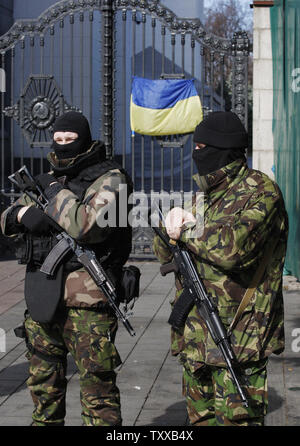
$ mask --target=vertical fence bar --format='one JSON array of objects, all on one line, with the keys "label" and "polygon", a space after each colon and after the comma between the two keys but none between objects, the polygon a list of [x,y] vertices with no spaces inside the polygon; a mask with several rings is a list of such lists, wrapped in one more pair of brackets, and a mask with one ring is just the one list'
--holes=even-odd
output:
[{"label": "vertical fence bar", "polygon": [[[44,39],[44,35],[40,35],[40,73],[43,74],[44,74],[44,43],[45,45]],[[40,151],[40,172],[43,173],[43,164],[44,155],[43,148],[41,148]],[[45,80],[43,85],[44,89],[44,95],[45,93]],[[40,88],[39,87],[39,91],[42,91],[42,88]],[[43,131],[44,135],[45,138],[45,131]],[[40,87],[41,87],[41,80],[40,82]]]},{"label": "vertical fence bar", "polygon": [[225,109],[224,89],[224,73],[225,55],[223,54],[220,55],[221,71],[221,81],[220,79],[221,85],[221,100],[222,104],[221,106],[223,112]]},{"label": "vertical fence bar", "polygon": [[[162,43],[162,74],[166,73],[165,72],[165,52],[166,28],[163,24],[161,27]],[[161,182],[160,180],[161,186],[161,191],[165,190],[164,189],[164,149],[165,148],[161,147]]]},{"label": "vertical fence bar", "polygon": [[44,35],[41,35],[40,38],[40,73],[43,74],[44,74],[44,46],[45,42],[44,39]]},{"label": "vertical fence bar", "polygon": [[[183,145],[179,148],[180,152],[180,192],[183,199],[183,190],[184,188],[183,183],[184,177],[183,179],[184,161],[184,156],[183,158],[184,151],[184,147]],[[184,77],[185,75],[185,49],[186,37],[185,33],[181,33],[181,55],[182,73]]]},{"label": "vertical fence bar", "polygon": [[210,78],[211,76],[210,83],[210,110],[214,110],[214,59],[215,55],[214,51],[211,51],[210,54]]},{"label": "vertical fence bar", "polygon": [[[156,78],[155,77],[155,32],[156,22],[154,18],[152,18],[152,79]],[[154,159],[154,139],[152,135],[151,137],[151,192],[154,191],[154,172],[155,168]]]},{"label": "vertical fence bar", "polygon": [[[135,64],[136,44],[136,10],[133,10],[132,13],[132,66],[131,68],[133,77],[135,74]],[[131,170],[133,183],[135,183],[135,141],[134,134],[132,134],[131,137],[131,158],[132,166]]]},{"label": "vertical fence bar", "polygon": [[[4,99],[5,92],[1,90],[0,94],[1,94],[1,143],[1,155],[2,163],[1,172],[1,189],[4,194],[5,190],[5,181],[4,183],[5,176],[4,178],[5,172],[5,146],[4,141],[5,127],[4,114],[3,112],[5,104]],[[1,71],[2,69],[4,73],[5,71],[5,52],[1,52]]]},{"label": "vertical fence bar", "polygon": [[64,21],[65,20],[61,19],[59,24],[60,28],[60,49],[59,54],[60,60],[59,64],[60,70],[60,86],[62,92],[63,90],[63,77],[64,73],[63,66],[63,37]]},{"label": "vertical fence bar", "polygon": [[[155,77],[155,35],[156,23],[156,19],[152,17],[151,23],[152,29],[152,79],[156,78]],[[151,192],[154,191],[154,139],[152,135],[151,140]]]},{"label": "vertical fence bar", "polygon": [[175,71],[175,51],[176,39],[176,35],[175,33],[171,33],[171,38],[172,54],[172,72],[174,75]]},{"label": "vertical fence bar", "polygon": [[[25,49],[25,37],[23,37],[20,44],[21,56],[21,68],[20,87],[20,91],[23,91],[24,85],[24,81],[25,61],[24,55]],[[23,120],[23,115],[22,98],[20,98],[20,136],[21,156],[21,166],[23,166],[24,162],[24,137],[22,132]]]},{"label": "vertical fence bar", "polygon": [[70,26],[70,97],[71,103],[73,106],[74,102],[74,14],[70,14],[69,18]]},{"label": "vertical fence bar", "polygon": [[33,74],[34,68],[34,51],[35,39],[33,35],[31,35],[30,38],[30,59],[31,73],[29,74]]},{"label": "vertical fence bar", "polygon": [[202,106],[206,105],[205,104],[205,83],[206,79],[205,72],[205,51],[203,46],[201,44],[200,48],[201,64],[201,98]]},{"label": "vertical fence bar", "polygon": [[181,56],[182,72],[183,76],[185,73],[185,39],[186,41],[185,33],[182,33],[181,36]]},{"label": "vertical fence bar", "polygon": [[125,168],[126,162],[126,109],[127,111],[126,102],[126,58],[127,60],[126,53],[126,38],[127,16],[127,11],[123,9],[122,12],[122,103],[123,101],[122,108],[122,118],[123,116],[122,123],[122,167]]},{"label": "vertical fence bar", "polygon": [[[15,47],[13,46],[11,50],[11,101],[10,103],[12,107],[14,104],[14,90],[15,66]],[[14,121],[15,120],[11,119],[10,127],[11,151],[11,167],[10,165],[11,171],[11,175],[14,171]],[[11,188],[10,192],[13,193],[15,189],[13,184],[11,184]]]},{"label": "vertical fence bar", "polygon": [[54,25],[51,25],[50,30],[50,40],[51,38],[50,47],[50,66],[51,74],[54,75],[54,37],[55,29]]},{"label": "vertical fence bar", "polygon": [[115,14],[113,17],[113,88],[112,92],[113,96],[113,107],[112,114],[113,118],[112,127],[112,156],[114,156],[115,150],[115,131],[114,131],[116,127],[115,122],[116,124],[116,105],[117,101],[116,92],[116,75],[117,67],[116,69],[117,59],[117,50],[116,45],[117,33],[116,29],[117,19]]},{"label": "vertical fence bar", "polygon": [[165,72],[165,44],[166,28],[163,24],[161,27],[162,43],[162,74],[166,73]]},{"label": "vertical fence bar", "polygon": [[114,24],[113,16],[114,14],[113,9],[112,0],[103,0],[102,5],[102,26],[103,46],[102,57],[103,95],[103,119],[102,123],[103,129],[103,138],[107,156],[110,159],[112,154],[113,111],[113,37],[113,22]]},{"label": "vertical fence bar", "polygon": [[80,106],[82,113],[83,111],[84,94],[83,83],[83,75],[84,75],[83,71],[84,67],[83,58],[83,37],[84,17],[84,12],[80,11],[79,17],[80,23],[80,61],[79,59],[80,67]]},{"label": "vertical fence bar", "polygon": [[[31,36],[30,39],[30,43],[31,61],[31,74],[33,74],[34,70],[34,50],[35,40],[34,36]],[[30,166],[31,172],[33,172],[34,166],[34,155],[33,148],[34,147],[30,146]],[[36,85],[34,83],[30,83],[31,89]],[[37,95],[37,92],[32,90],[33,91],[33,95]]]},{"label": "vertical fence bar", "polygon": [[151,23],[152,29],[152,79],[154,79],[155,75],[155,39],[156,41],[155,37],[156,23],[156,19],[152,17]]},{"label": "vertical fence bar", "polygon": [[93,24],[94,16],[93,11],[89,11],[89,24],[90,22],[89,31],[89,119],[92,127],[93,111],[93,77],[92,73],[93,49]]},{"label": "vertical fence bar", "polygon": [[[171,162],[170,163],[170,188],[171,194],[174,190],[174,149],[172,146],[170,149]],[[175,51],[176,39],[176,35],[175,33],[171,33],[171,37],[172,55],[172,74],[175,74]]]},{"label": "vertical fence bar", "polygon": [[[193,188],[193,160],[192,156],[193,150],[193,139],[191,136],[190,141],[190,189],[192,192]],[[195,41],[194,37],[191,37],[191,51],[192,55],[191,64],[191,73],[193,79],[195,76]]]},{"label": "vertical fence bar", "polygon": [[[145,77],[145,57],[146,35],[146,15],[143,11],[142,16],[142,77]],[[141,137],[141,191],[144,192],[145,186],[145,137],[143,134]]]},{"label": "vertical fence bar", "polygon": [[231,111],[234,112],[235,112],[236,100],[236,84],[235,80],[236,74],[236,57],[233,57],[232,64],[233,65],[232,72],[232,98]]},{"label": "vertical fence bar", "polygon": [[245,89],[244,93],[245,99],[244,107],[245,113],[245,122],[244,120],[245,127],[248,133],[248,64],[249,62],[248,57],[248,53],[245,57],[244,55],[244,61],[245,79]]}]

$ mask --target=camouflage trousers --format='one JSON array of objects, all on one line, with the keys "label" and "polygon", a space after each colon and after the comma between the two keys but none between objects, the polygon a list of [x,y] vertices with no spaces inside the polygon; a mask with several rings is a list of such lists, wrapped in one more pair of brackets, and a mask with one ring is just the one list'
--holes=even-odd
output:
[{"label": "camouflage trousers", "polygon": [[249,407],[245,408],[242,404],[238,394],[227,369],[219,367],[206,366],[199,370],[196,376],[188,370],[184,368],[183,377],[183,394],[186,398],[188,415],[189,415],[190,424],[197,426],[203,425],[210,426],[264,426],[264,417],[267,411],[267,375],[266,366],[267,360],[259,362],[248,363],[242,370],[243,382],[243,386],[246,390],[249,401]]},{"label": "camouflage trousers", "polygon": [[63,425],[66,411],[66,390],[67,386],[66,373],[68,351],[72,355],[78,368],[80,381],[80,393],[83,425],[92,426],[104,426],[121,425],[120,397],[119,390],[116,384],[116,374],[113,370],[122,362],[114,345],[117,323],[115,318],[105,313],[77,308],[66,308],[55,317],[55,322],[50,324],[41,324],[34,321],[28,316],[25,320],[28,350],[27,357],[30,362],[27,385],[30,390],[34,405],[33,417],[33,424],[38,426]]}]

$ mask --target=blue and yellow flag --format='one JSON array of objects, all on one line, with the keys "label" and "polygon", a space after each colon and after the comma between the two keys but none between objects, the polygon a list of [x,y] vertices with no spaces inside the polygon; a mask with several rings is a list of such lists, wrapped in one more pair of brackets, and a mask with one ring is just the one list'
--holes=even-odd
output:
[{"label": "blue and yellow flag", "polygon": [[131,130],[144,135],[158,136],[189,133],[194,131],[195,127],[203,120],[203,114],[200,99],[195,88],[193,79],[185,80],[164,79],[156,80],[151,80],[134,76],[133,80],[130,109]]}]

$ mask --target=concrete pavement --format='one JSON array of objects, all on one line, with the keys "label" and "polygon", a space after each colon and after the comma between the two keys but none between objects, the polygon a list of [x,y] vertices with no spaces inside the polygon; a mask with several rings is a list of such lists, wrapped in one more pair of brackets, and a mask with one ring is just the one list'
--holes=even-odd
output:
[{"label": "concrete pavement", "polygon": [[[141,295],[136,304],[131,322],[137,334],[132,339],[120,323],[116,343],[123,361],[118,370],[118,383],[121,393],[123,424],[127,426],[183,426],[188,425],[184,399],[181,395],[181,367],[176,359],[170,356],[170,331],[167,321],[169,313],[169,302],[174,293],[173,275],[162,277],[159,272],[159,264],[155,262],[139,262],[135,264],[142,270],[141,285]],[[25,307],[23,298],[24,274],[24,267],[19,265],[14,260],[0,261],[0,328],[5,332],[6,352],[0,352],[0,426],[27,426],[31,424],[32,401],[25,384],[28,372],[24,341],[14,336],[13,329],[21,323]],[[286,350],[280,357],[273,356],[269,361],[269,411],[266,421],[267,426],[290,426],[300,425],[300,350],[300,295],[300,283],[290,278],[285,278],[285,286]],[[81,426],[78,375],[73,360],[69,357],[66,425]]]}]

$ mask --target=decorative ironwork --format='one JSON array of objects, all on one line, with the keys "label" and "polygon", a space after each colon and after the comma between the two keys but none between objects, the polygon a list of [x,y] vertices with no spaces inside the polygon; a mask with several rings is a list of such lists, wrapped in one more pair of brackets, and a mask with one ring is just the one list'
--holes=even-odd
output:
[{"label": "decorative ironwork", "polygon": [[100,9],[101,5],[101,0],[70,0],[68,1],[60,1],[50,7],[36,19],[25,19],[17,20],[8,31],[4,35],[0,37],[0,51],[6,51],[11,48],[26,35],[44,32],[56,22],[63,19],[63,18],[71,13],[74,13],[83,9],[91,8],[96,9]]},{"label": "decorative ironwork", "polygon": [[108,157],[112,156],[113,123],[113,87],[114,47],[113,31],[114,17],[113,9],[111,0],[103,0],[102,8],[103,20],[102,30],[103,40],[102,66],[103,92],[103,105],[102,116],[103,139]]},{"label": "decorative ironwork", "polygon": [[5,108],[3,112],[6,116],[14,119],[21,127],[28,142],[31,147],[50,147],[52,142],[52,125],[57,116],[69,110],[74,110],[81,111],[77,108],[69,105],[64,99],[63,95],[58,86],[53,76],[31,75],[28,80],[21,94],[20,98],[16,104]]},{"label": "decorative ironwork", "polygon": [[180,18],[172,11],[168,8],[162,5],[159,0],[115,0],[115,9],[126,9],[137,10],[145,13],[145,12],[161,21],[171,32],[175,32],[176,34],[183,33],[191,34],[197,41],[204,45],[214,49],[217,51],[230,54],[231,48],[231,40],[223,38],[207,32],[198,18]]},{"label": "decorative ironwork", "polygon": [[247,33],[243,31],[239,31],[234,34],[231,44],[231,51],[233,58],[233,70],[232,93],[232,110],[236,113],[247,128],[248,124],[248,58],[250,50],[250,42]]}]

